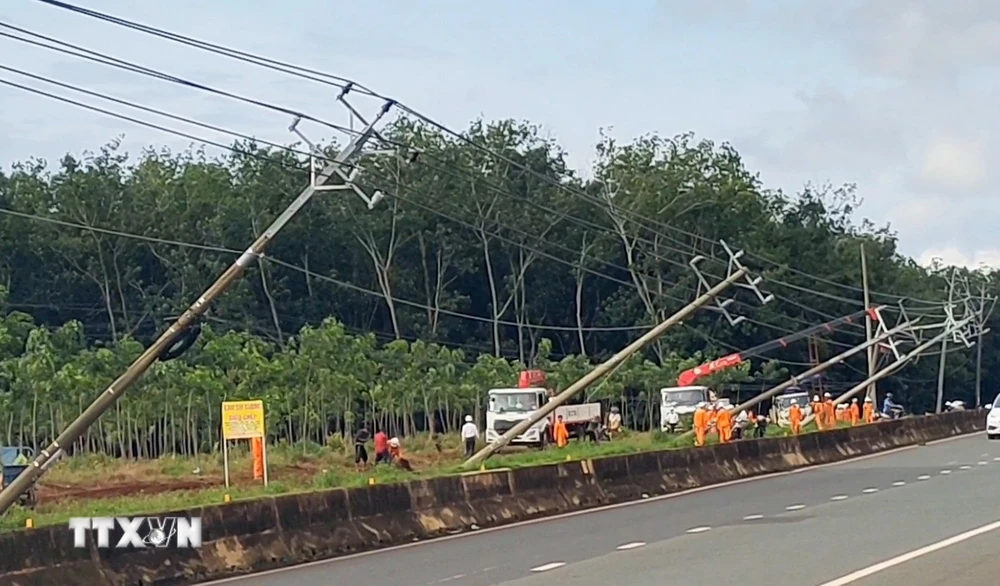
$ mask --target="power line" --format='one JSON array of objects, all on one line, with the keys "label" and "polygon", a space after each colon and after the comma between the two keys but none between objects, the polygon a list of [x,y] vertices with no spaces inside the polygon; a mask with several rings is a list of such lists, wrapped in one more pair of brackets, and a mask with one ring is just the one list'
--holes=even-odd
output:
[{"label": "power line", "polygon": [[[66,102],[75,105],[89,109],[134,123],[149,127],[166,132],[180,135],[198,141],[213,145],[218,147],[236,152],[240,152],[261,158],[255,153],[248,153],[244,151],[237,150],[225,145],[185,133],[144,121],[126,116],[110,111],[95,107],[59,96],[10,82],[0,80],[0,83],[5,83],[12,86]],[[763,327],[767,327],[785,333],[790,333],[794,331],[792,330],[764,322],[750,319],[750,322]],[[602,273],[596,272],[586,267],[585,270],[603,278],[614,280],[620,284],[631,287],[635,285],[626,281],[612,278]],[[150,111],[157,114],[176,118],[180,118],[170,114],[154,109],[126,102],[128,105]],[[79,91],[83,91],[89,94],[115,101],[120,101],[115,98],[73,86],[67,86]],[[546,253],[541,253],[547,257],[553,259],[573,267],[577,269],[577,265],[555,257]],[[33,74],[28,74],[34,77],[57,84],[66,85]],[[786,318],[803,323],[811,323],[787,315]],[[664,257],[660,257],[679,266],[685,266],[675,261]],[[683,302],[678,298],[667,295],[666,296],[674,301]],[[211,127],[222,132],[232,132],[218,127],[217,127]],[[831,340],[831,343],[847,347],[845,344]],[[442,215],[439,211],[432,208],[427,207],[428,210]],[[527,248],[531,248],[523,243],[515,242],[515,244]],[[181,118],[184,120],[196,124],[201,124],[197,121]],[[801,307],[806,307],[794,301],[792,302]],[[488,321],[489,319],[492,324],[492,318],[480,318]],[[664,296],[663,292],[657,292],[658,296]],[[572,326],[572,331],[578,331],[578,328]],[[493,234],[498,237],[503,238],[497,234]],[[717,339],[715,342],[721,344]],[[508,190],[504,193],[510,193]],[[371,292],[380,295],[379,293]],[[411,200],[408,201],[415,203]],[[20,72],[20,70],[15,71]]]},{"label": "power line", "polygon": [[[346,78],[245,52],[193,38],[107,14],[54,0],[37,0],[46,4],[197,48],[264,67],[269,69],[342,88],[353,87],[368,95],[385,99],[390,99]],[[588,197],[585,193],[577,189],[572,189],[553,181],[545,175],[519,165],[507,157],[466,137],[443,124],[401,103],[397,100],[392,100],[400,109],[414,117],[476,148],[510,164],[518,166],[530,173],[574,195]],[[773,265],[824,283],[856,292],[863,292],[861,288],[832,281],[769,259],[760,254],[750,254]],[[664,230],[674,231],[695,239],[714,244],[711,240],[701,235],[653,219],[654,224]],[[870,294],[894,300],[905,299],[930,305],[940,305],[941,301],[933,301],[874,291]],[[638,215],[633,219],[648,228],[646,222],[649,218]],[[788,284],[772,278],[772,282]]]}]

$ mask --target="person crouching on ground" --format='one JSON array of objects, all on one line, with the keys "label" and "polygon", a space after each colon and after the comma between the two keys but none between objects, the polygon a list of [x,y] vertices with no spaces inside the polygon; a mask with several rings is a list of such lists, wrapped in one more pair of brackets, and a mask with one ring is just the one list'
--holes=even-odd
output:
[{"label": "person crouching on ground", "polygon": [[465,451],[465,458],[468,459],[474,455],[479,432],[477,427],[471,415],[466,415],[464,424],[461,430],[461,435],[464,443]]},{"label": "person crouching on ground", "polygon": [[389,452],[387,435],[383,430],[379,429],[375,434],[374,439],[375,458],[374,462],[376,466],[380,463],[391,464],[391,457]]}]

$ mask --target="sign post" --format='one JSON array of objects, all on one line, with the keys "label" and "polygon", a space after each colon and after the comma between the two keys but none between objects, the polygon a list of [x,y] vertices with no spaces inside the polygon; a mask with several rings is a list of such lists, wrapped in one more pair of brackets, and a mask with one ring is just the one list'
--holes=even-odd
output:
[{"label": "sign post", "polygon": [[264,408],[262,400],[251,400],[249,401],[226,401],[222,403],[222,443],[224,463],[225,486],[229,488],[230,484],[228,443],[233,440],[252,439],[260,438],[262,446],[263,474],[264,487],[268,485],[265,431]]}]

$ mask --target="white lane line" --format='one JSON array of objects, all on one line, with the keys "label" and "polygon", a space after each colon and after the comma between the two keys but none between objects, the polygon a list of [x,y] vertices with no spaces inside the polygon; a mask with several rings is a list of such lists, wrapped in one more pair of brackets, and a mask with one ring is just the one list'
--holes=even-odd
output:
[{"label": "white lane line", "polygon": [[903,486],[907,483],[904,481],[895,481],[892,486],[896,487]]},{"label": "white lane line", "polygon": [[791,505],[786,507],[786,510],[791,511],[800,510],[806,507],[802,504],[794,504],[796,505]]},{"label": "white lane line", "polygon": [[983,466],[988,465],[988,462],[986,461],[979,461],[978,464],[979,466]]},{"label": "white lane line", "polygon": [[442,579],[438,582],[440,583],[444,583],[466,577],[466,575],[464,574],[458,574],[456,575],[448,578]]},{"label": "white lane line", "polygon": [[955,461],[950,461],[945,465],[952,466],[953,466],[957,464],[959,462]]},{"label": "white lane line", "polygon": [[921,480],[926,480],[930,479],[930,476],[928,475],[922,475],[917,478],[917,479],[923,481]]},{"label": "white lane line", "polygon": [[867,488],[863,490],[863,493],[867,494],[871,494],[876,492],[880,489],[872,487],[871,488]]},{"label": "white lane line", "polygon": [[565,562],[553,562],[548,564],[547,564],[533,568],[529,571],[536,572],[542,572],[552,570],[566,565]]},{"label": "white lane line", "polygon": [[1000,528],[1000,520],[981,527],[915,550],[876,564],[820,585],[818,586],[845,586],[852,583],[882,571],[967,540],[977,536]]},{"label": "white lane line", "polygon": [[644,542],[632,542],[625,544],[621,545],[616,548],[618,550],[623,550],[621,551],[633,549],[645,546],[647,544]]},{"label": "white lane line", "polygon": [[692,534],[698,533],[702,533],[710,530],[712,528],[708,526],[703,526],[701,527],[696,527],[688,530],[687,533]]},{"label": "white lane line", "polygon": [[960,470],[967,470],[971,468],[971,466],[967,465],[962,465],[961,467],[960,465]]},{"label": "white lane line", "polygon": [[940,474],[945,475],[950,474],[951,472],[951,470],[946,469],[940,471]]},{"label": "white lane line", "polygon": [[836,495],[831,498],[831,501],[840,501],[845,500],[849,497],[846,495]]},{"label": "white lane line", "polygon": [[762,519],[764,515],[758,514],[754,514],[752,515],[748,515],[743,518],[743,520],[755,520]]},{"label": "white lane line", "polygon": [[994,457],[993,460],[999,462],[1000,462],[1000,457]]}]

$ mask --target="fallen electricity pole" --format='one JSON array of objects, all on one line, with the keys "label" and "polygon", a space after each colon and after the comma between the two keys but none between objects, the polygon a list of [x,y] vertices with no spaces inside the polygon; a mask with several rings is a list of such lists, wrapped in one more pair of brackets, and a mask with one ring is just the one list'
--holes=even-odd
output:
[{"label": "fallen electricity pole", "polygon": [[[888,338],[904,331],[911,326],[911,322],[907,322],[870,339],[859,345],[849,349],[834,357],[780,384],[729,410],[732,414],[754,407],[760,403],[777,395],[792,387],[799,385],[802,380],[818,374],[856,354],[863,351],[872,346],[879,343]],[[694,435],[693,429],[680,435],[678,439],[689,437]]]},{"label": "fallen electricity pole", "polygon": [[747,274],[747,268],[741,268],[658,325],[598,366],[553,398],[529,417],[519,423],[467,460],[463,466],[470,467],[479,465],[539,421],[548,416],[569,399],[610,372],[637,352],[661,336],[666,330],[680,322],[700,307],[709,302],[736,281]]},{"label": "fallen electricity pole", "polygon": [[[75,420],[33,460],[19,476],[0,491],[0,515],[6,512],[18,499],[21,494],[28,490],[64,450],[75,442],[157,361],[169,357],[172,350],[185,343],[185,339],[212,302],[219,298],[245,271],[252,264],[262,258],[268,246],[278,233],[318,192],[336,189],[351,189],[372,206],[382,197],[378,192],[368,199],[353,182],[359,170],[353,162],[361,156],[363,147],[372,136],[377,136],[375,126],[393,106],[393,102],[387,100],[377,116],[317,173],[316,160],[324,158],[311,143],[314,154],[310,161],[311,182],[234,263],[150,346]],[[344,98],[351,86],[347,86],[337,99],[353,112],[355,111]],[[333,177],[339,177],[341,182],[335,185],[325,185]],[[296,121],[288,130],[295,131]]]}]

